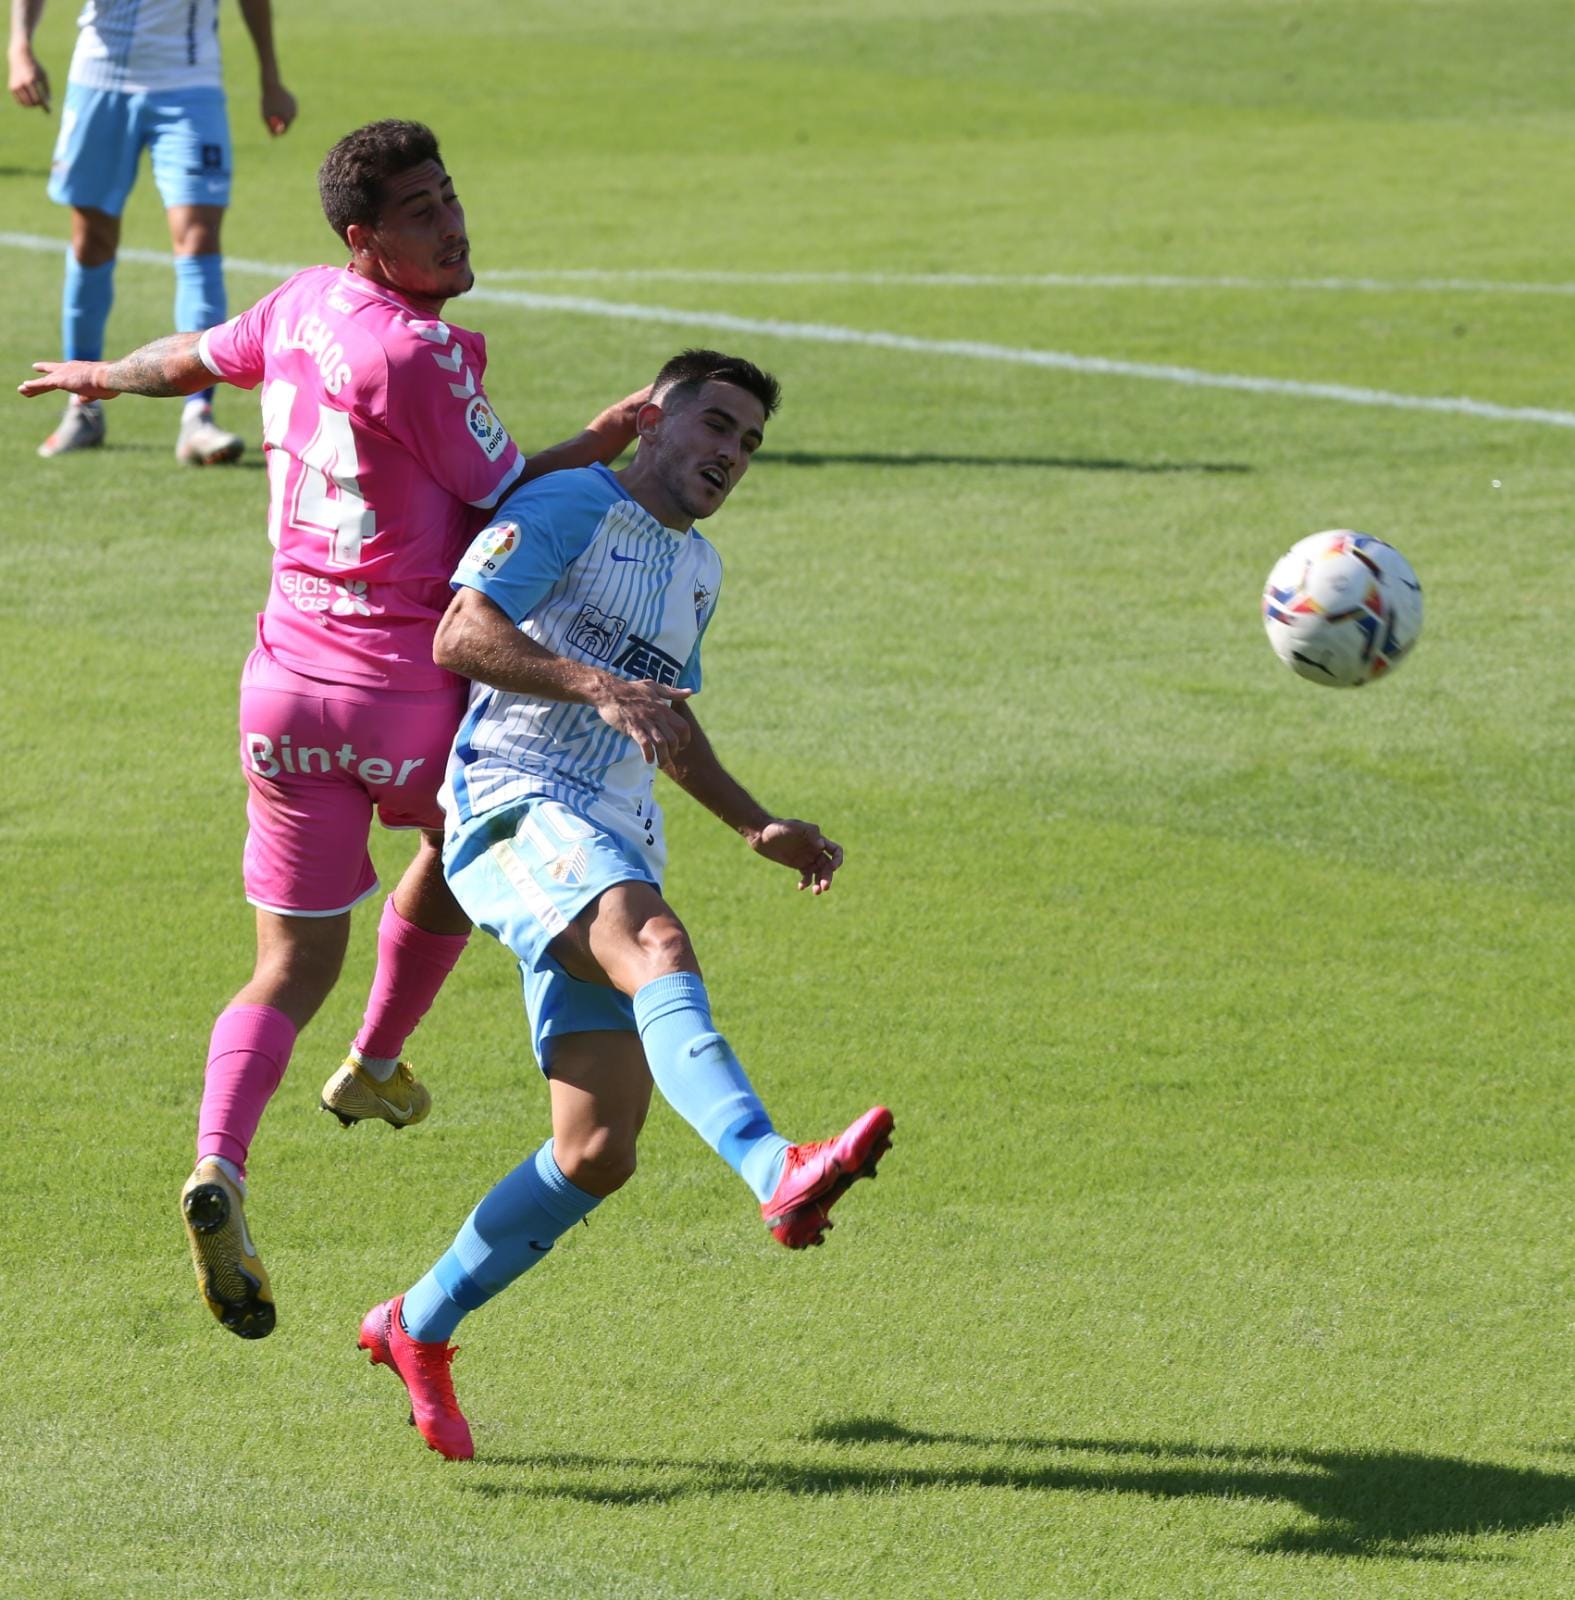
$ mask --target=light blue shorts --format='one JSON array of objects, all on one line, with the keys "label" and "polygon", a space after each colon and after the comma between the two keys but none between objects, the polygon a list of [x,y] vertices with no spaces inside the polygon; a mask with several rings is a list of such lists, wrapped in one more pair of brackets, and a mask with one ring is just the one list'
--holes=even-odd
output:
[{"label": "light blue shorts", "polygon": [[231,192],[231,148],[224,92],[216,87],[134,93],[95,89],[68,81],[51,171],[48,194],[57,203],[119,216],[133,187],[142,150],[149,149],[154,178],[166,209],[186,205],[228,206]]},{"label": "light blue shorts", "polygon": [[444,851],[445,878],[468,917],[515,953],[522,975],[524,1000],[537,1061],[550,1076],[549,1041],[556,1035],[597,1030],[637,1032],[631,999],[613,988],[572,978],[548,952],[551,943],[579,913],[616,882],[638,881],[660,886],[633,843],[603,829],[558,801],[538,798],[509,803],[447,833]]}]

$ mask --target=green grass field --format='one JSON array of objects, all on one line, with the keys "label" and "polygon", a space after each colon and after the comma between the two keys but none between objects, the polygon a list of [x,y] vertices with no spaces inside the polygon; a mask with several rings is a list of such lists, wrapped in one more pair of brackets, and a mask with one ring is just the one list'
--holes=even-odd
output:
[{"label": "green grass field", "polygon": [[[225,15],[239,185],[226,232],[233,308],[272,287],[266,268],[338,258],[315,206],[315,164],[346,128],[391,113],[433,121],[468,208],[482,293],[450,310],[490,339],[489,392],[527,444],[559,437],[689,341],[733,346],[779,372],[788,398],[750,477],[709,529],[729,567],[699,710],[724,758],[770,805],[820,821],[849,851],[835,894],[815,904],[670,789],[671,896],[693,931],[725,1027],[785,1132],[815,1138],[882,1098],[899,1120],[882,1181],[853,1191],[825,1250],[793,1256],[768,1242],[749,1196],[665,1106],[654,1110],[637,1179],[523,1284],[466,1323],[455,1379],[478,1436],[474,1463],[446,1466],[405,1426],[399,1386],[353,1349],[359,1316],[424,1272],[482,1191],[542,1139],[548,1120],[506,953],[479,938],[411,1048],[437,1104],[420,1131],[342,1130],[314,1108],[364,1003],[375,914],[360,913],[347,977],[299,1047],[253,1151],[249,1217],[281,1303],[277,1334],[251,1345],[220,1331],[196,1298],[178,1216],[209,1025],[250,969],[234,686],[268,574],[260,452],[231,472],[176,469],[170,405],[120,400],[102,453],[39,462],[53,404],[0,403],[5,898],[0,1163],[0,1596],[756,1599],[874,1594],[905,1600],[1548,1600],[1575,1592],[1570,1052],[1574,431],[1555,422],[1316,397],[1305,384],[1569,412],[1575,254],[1571,8],[1554,0],[1158,0],[1096,3],[800,0],[740,15],[682,0],[637,14],[604,0],[428,6],[279,5],[280,56],[303,113],[285,141],[264,138],[239,16]],[[1262,577],[1293,539],[1347,524],[1393,539],[1427,587],[1423,642],[1395,679],[1358,694],[1317,690],[1274,661],[1256,616]],[[56,353],[61,214],[43,194],[55,121],[8,109],[0,152],[7,371]],[[131,254],[120,266],[110,344],[117,353],[170,327],[169,270]],[[1025,350],[1185,369],[1168,379],[1032,366]],[[129,251],[160,251],[163,219],[146,173],[125,220]],[[73,8],[55,5],[38,46],[63,91]],[[256,398],[230,394],[220,418],[257,434]],[[1208,387],[1187,372],[1274,379],[1267,392]],[[389,884],[409,847],[393,835],[374,846]]]}]

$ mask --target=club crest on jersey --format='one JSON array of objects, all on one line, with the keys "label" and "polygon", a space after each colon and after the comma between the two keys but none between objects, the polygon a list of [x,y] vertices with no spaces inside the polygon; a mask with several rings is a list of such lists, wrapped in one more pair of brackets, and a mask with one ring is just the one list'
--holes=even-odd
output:
[{"label": "club crest on jersey", "polygon": [[496,573],[511,553],[518,547],[520,536],[519,524],[511,521],[504,521],[485,528],[476,537],[463,559],[462,565],[474,570]]},{"label": "club crest on jersey", "polygon": [[697,580],[694,588],[693,597],[697,624],[701,621],[706,607],[711,599],[711,592],[704,583]]},{"label": "club crest on jersey", "polygon": [[502,424],[483,397],[478,395],[470,400],[466,414],[467,427],[489,461],[495,461],[501,454],[508,442],[508,436]]},{"label": "club crest on jersey", "polygon": [[627,624],[625,619],[604,612],[594,605],[586,602],[567,633],[567,644],[599,660],[609,660]]}]

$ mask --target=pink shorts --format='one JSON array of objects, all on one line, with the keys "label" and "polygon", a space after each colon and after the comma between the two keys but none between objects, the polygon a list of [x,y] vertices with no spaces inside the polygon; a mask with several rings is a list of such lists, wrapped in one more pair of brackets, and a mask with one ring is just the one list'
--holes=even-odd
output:
[{"label": "pink shorts", "polygon": [[465,687],[431,692],[400,692],[326,683],[291,672],[260,648],[249,656],[240,683],[240,759],[248,786],[248,833],[242,865],[246,898],[260,909],[297,916],[331,916],[347,910],[377,888],[378,879],[366,845],[374,808],[384,827],[442,829],[443,819],[438,797],[453,737],[465,708]]}]

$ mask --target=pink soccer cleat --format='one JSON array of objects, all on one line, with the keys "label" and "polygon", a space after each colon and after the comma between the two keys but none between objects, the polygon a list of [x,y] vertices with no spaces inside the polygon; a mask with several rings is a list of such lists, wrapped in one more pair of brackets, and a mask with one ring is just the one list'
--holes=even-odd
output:
[{"label": "pink soccer cleat", "polygon": [[410,1420],[431,1448],[450,1460],[472,1459],[474,1449],[470,1429],[454,1394],[449,1368],[458,1348],[449,1344],[413,1340],[399,1323],[403,1294],[372,1308],[362,1321],[358,1347],[369,1351],[372,1364],[389,1366],[406,1385],[411,1405]]},{"label": "pink soccer cleat", "polygon": [[798,1249],[823,1243],[824,1232],[832,1226],[828,1212],[858,1178],[875,1178],[877,1163],[890,1147],[895,1118],[887,1108],[876,1105],[833,1139],[788,1147],[786,1165],[774,1194],[760,1209],[772,1236],[788,1248]]}]

